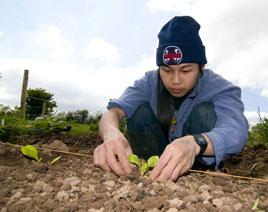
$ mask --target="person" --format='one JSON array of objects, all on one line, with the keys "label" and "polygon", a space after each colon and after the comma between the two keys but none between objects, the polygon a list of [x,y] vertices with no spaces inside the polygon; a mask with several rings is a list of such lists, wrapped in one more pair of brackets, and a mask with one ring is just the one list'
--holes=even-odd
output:
[{"label": "person", "polygon": [[[196,164],[218,169],[220,164],[225,158],[242,150],[246,143],[248,134],[248,122],[243,114],[244,106],[241,100],[241,89],[212,71],[204,67],[207,62],[205,48],[199,35],[200,25],[195,19],[189,16],[176,16],[164,25],[158,34],[159,42],[156,55],[157,70],[146,72],[144,77],[135,81],[134,85],[127,88],[119,99],[113,99],[108,103],[107,110],[101,118],[99,126],[100,135],[104,142],[94,150],[94,165],[98,166],[107,171],[113,171],[118,175],[129,174],[132,170],[127,158],[128,154],[134,153],[145,159],[153,155],[159,155],[160,159],[149,175],[153,181],[174,180],[188,171]],[[127,139],[119,129],[119,123],[125,117],[127,121]]]}]

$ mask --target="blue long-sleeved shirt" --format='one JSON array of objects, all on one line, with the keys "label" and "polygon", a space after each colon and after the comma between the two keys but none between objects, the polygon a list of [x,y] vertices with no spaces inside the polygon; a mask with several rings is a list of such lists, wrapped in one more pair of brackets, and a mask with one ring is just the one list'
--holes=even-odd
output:
[{"label": "blue long-sleeved shirt", "polygon": [[[201,158],[209,164],[216,162],[216,168],[218,168],[219,163],[223,160],[225,156],[240,152],[247,142],[248,134],[248,124],[247,120],[243,114],[244,110],[244,106],[241,100],[241,89],[230,82],[226,80],[209,69],[205,69],[202,77],[200,77],[197,84],[192,91],[180,106],[179,111],[174,111],[175,117],[177,123],[174,127],[174,133],[169,132],[169,142],[182,136],[183,125],[189,117],[194,107],[201,102],[209,102],[214,104],[217,117],[216,126],[209,132],[202,132],[205,134],[211,139],[215,154],[213,157],[204,156]],[[131,118],[138,106],[146,102],[149,102],[154,113],[157,116],[158,73],[157,70],[146,72],[145,76],[140,79],[135,81],[133,86],[128,87],[120,97],[119,99],[114,99],[110,101],[107,107],[108,109],[116,107],[122,109],[126,114],[126,118]]]}]

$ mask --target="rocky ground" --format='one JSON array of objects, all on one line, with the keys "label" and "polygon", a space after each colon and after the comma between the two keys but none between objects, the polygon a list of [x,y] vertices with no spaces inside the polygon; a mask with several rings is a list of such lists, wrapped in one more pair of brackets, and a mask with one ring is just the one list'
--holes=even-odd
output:
[{"label": "rocky ground", "polygon": [[[39,150],[39,155],[43,158],[41,164],[21,154],[20,147],[1,143],[0,148],[0,212],[30,211],[35,212],[45,211],[70,212],[74,211],[85,212],[95,212],[112,211],[116,212],[133,211],[148,211],[153,212],[162,211],[169,212],[184,211],[199,212],[268,211],[268,180],[268,160],[268,150],[262,145],[252,148],[246,147],[243,152],[226,160],[221,170],[216,172],[256,178],[261,180],[235,178],[191,171],[174,182],[170,181],[160,182],[152,182],[139,174],[139,170],[135,166],[131,175],[119,177],[112,173],[105,172],[93,165],[93,149],[102,142],[98,135],[76,136],[64,135],[57,133],[17,138],[16,143],[22,145],[31,144],[35,146],[47,149],[51,148],[69,152],[81,153],[76,155]],[[61,156],[60,160],[51,165],[48,164],[57,156]],[[258,198],[257,209],[251,209]]]}]

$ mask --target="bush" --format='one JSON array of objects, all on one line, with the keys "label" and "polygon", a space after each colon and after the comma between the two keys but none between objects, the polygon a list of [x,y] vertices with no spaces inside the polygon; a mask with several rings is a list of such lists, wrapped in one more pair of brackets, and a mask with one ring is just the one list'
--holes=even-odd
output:
[{"label": "bush", "polygon": [[8,142],[13,139],[16,135],[19,135],[18,129],[17,128],[10,125],[3,125],[5,126],[0,126],[0,140],[4,142]]},{"label": "bush", "polygon": [[9,142],[16,136],[18,136],[22,134],[25,134],[27,130],[27,121],[23,120],[22,120],[17,116],[8,114],[1,114],[0,117],[1,123],[3,119],[4,121],[4,125],[1,125],[0,128],[0,140],[7,142]]},{"label": "bush", "polygon": [[267,146],[268,146],[268,119],[266,118],[262,119],[260,119],[260,123],[259,123],[252,127],[250,131],[249,132],[249,141],[252,145],[259,144],[263,144]]}]

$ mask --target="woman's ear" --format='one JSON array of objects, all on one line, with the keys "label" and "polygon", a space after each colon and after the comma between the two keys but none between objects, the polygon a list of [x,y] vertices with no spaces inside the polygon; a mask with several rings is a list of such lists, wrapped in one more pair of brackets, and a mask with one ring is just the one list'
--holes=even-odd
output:
[{"label": "woman's ear", "polygon": [[202,77],[205,66],[205,65],[202,64],[202,66],[200,63],[199,68],[199,77]]}]

